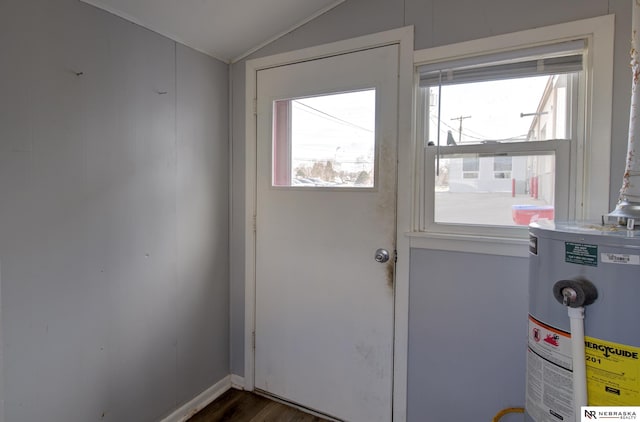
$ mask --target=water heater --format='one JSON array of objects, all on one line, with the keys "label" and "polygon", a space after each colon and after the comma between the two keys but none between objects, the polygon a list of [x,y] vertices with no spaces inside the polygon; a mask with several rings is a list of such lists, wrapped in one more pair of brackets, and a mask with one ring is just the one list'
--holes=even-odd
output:
[{"label": "water heater", "polygon": [[575,415],[573,379],[576,359],[572,358],[572,335],[568,308],[557,296],[558,287],[578,283],[578,291],[584,283],[595,288],[596,297],[584,309],[584,349],[583,376],[586,369],[588,404],[592,406],[640,406],[640,231],[618,226],[606,226],[593,224],[541,222],[530,226],[529,306],[525,421],[552,422],[581,420],[579,415]]}]

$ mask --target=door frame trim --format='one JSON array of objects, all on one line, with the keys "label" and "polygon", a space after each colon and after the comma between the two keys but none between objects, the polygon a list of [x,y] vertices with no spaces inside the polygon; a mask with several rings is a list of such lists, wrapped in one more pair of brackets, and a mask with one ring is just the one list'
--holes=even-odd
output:
[{"label": "door frame trim", "polygon": [[246,62],[245,120],[246,124],[245,153],[245,272],[244,377],[246,390],[254,390],[255,328],[256,236],[255,224],[257,200],[256,175],[257,155],[256,151],[257,133],[256,111],[257,89],[257,72],[264,69],[387,45],[397,44],[399,48],[398,115],[397,139],[398,157],[397,200],[396,218],[397,222],[396,246],[398,253],[395,276],[394,313],[394,338],[392,410],[393,422],[406,422],[407,396],[409,281],[410,238],[405,234],[410,232],[413,204],[413,192],[415,185],[415,171],[413,125],[414,80],[413,57],[414,31],[412,26],[400,28],[332,43],[250,60]]}]

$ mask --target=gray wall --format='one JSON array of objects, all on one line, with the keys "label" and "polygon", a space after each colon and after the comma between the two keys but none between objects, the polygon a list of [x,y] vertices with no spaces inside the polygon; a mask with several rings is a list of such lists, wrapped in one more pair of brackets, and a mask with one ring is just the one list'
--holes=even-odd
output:
[{"label": "gray wall", "polygon": [[0,263],[4,411],[5,421],[157,421],[229,374],[228,135],[228,66],[76,0],[3,0],[0,4]]},{"label": "gray wall", "polygon": [[[526,276],[528,269],[526,259],[414,249],[411,254],[410,297],[408,414],[410,420],[435,422],[470,420],[488,420],[503,407],[524,404],[524,360],[526,343]],[[533,2],[525,0],[347,0],[338,7],[253,54],[254,58],[408,25],[415,25],[415,49],[421,49],[613,13],[616,14],[614,99],[612,142],[611,203],[615,201],[623,172],[628,128],[630,76],[628,63],[631,0],[541,0]],[[232,373],[243,375],[244,279],[244,246],[243,229],[244,207],[245,61],[232,65],[233,119],[233,173],[231,291]]]},{"label": "gray wall", "polygon": [[411,255],[411,275],[408,395],[408,421],[424,421],[427,414],[434,417],[428,421],[489,421],[501,408],[522,406],[524,402],[524,383],[527,329],[527,294],[528,262],[526,258],[505,259],[499,256],[413,249]]}]

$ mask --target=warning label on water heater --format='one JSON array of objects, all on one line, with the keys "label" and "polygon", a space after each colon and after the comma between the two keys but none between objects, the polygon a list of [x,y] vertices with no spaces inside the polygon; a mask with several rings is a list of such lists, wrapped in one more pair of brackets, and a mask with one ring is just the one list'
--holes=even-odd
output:
[{"label": "warning label on water heater", "polygon": [[549,361],[568,370],[572,370],[571,345],[571,339],[570,334],[565,331],[554,328],[541,322],[530,315],[529,318],[529,338],[528,345],[536,354]]},{"label": "warning label on water heater", "polygon": [[530,315],[529,322],[526,397],[526,406],[527,412],[536,422],[547,422],[570,421],[574,420],[573,411],[572,359],[571,354],[571,338],[569,333],[543,323]]},{"label": "warning label on water heater", "polygon": [[585,337],[586,369],[589,406],[637,406],[640,402],[640,348],[611,342],[590,337]]}]

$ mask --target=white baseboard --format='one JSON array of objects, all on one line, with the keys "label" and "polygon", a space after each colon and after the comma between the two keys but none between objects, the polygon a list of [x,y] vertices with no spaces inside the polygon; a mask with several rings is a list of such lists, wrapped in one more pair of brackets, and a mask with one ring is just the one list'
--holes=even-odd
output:
[{"label": "white baseboard", "polygon": [[[193,399],[179,408],[160,422],[184,422],[186,421],[232,387],[233,376],[229,375],[224,378],[211,387],[210,387]],[[244,381],[242,378],[242,385],[244,385]]]},{"label": "white baseboard", "polygon": [[232,374],[230,377],[231,377],[231,387],[235,389],[244,390],[245,388],[245,382],[244,377],[237,375]]}]

